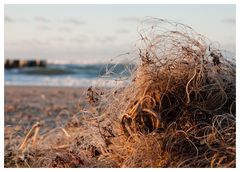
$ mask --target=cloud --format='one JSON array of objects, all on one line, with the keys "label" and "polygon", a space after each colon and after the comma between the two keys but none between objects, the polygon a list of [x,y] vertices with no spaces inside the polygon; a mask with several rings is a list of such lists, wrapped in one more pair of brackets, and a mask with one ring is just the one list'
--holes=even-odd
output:
[{"label": "cloud", "polygon": [[4,42],[4,45],[6,46],[13,47],[11,46],[16,46],[18,44],[15,42]]},{"label": "cloud", "polygon": [[13,22],[15,21],[10,17],[8,16],[4,16],[4,21],[6,22],[10,22],[8,23]]},{"label": "cloud", "polygon": [[62,22],[70,24],[79,25],[84,25],[85,23],[85,22],[75,18],[70,18],[62,20]]},{"label": "cloud", "polygon": [[97,37],[96,40],[100,42],[112,42],[116,40],[118,38],[115,36],[107,36],[103,37]]},{"label": "cloud", "polygon": [[23,18],[19,18],[18,21],[24,23],[29,22],[27,19]]},{"label": "cloud", "polygon": [[4,16],[4,21],[7,22],[11,23],[16,22],[24,23],[28,22],[28,20],[24,18],[16,18],[12,19],[14,18],[8,16]]},{"label": "cloud", "polygon": [[51,41],[62,42],[66,40],[62,37],[54,37],[49,39],[53,40]]},{"label": "cloud", "polygon": [[130,16],[132,17],[126,17],[120,18],[120,21],[127,22],[138,22],[138,23],[142,20],[138,17]]},{"label": "cloud", "polygon": [[222,22],[232,24],[236,24],[236,19],[234,18],[228,18],[223,20],[222,21]]},{"label": "cloud", "polygon": [[57,30],[61,32],[72,32],[72,29],[68,27],[59,27]]},{"label": "cloud", "polygon": [[33,19],[38,22],[47,23],[51,22],[50,21],[49,19],[42,17],[34,17]]},{"label": "cloud", "polygon": [[129,30],[125,29],[121,29],[117,30],[117,33],[121,34],[125,34],[129,33]]},{"label": "cloud", "polygon": [[26,40],[22,40],[17,42],[17,46],[20,48],[27,48],[31,49],[32,47],[36,48],[43,47],[49,47],[50,43],[50,41],[45,41],[37,39],[28,39]]},{"label": "cloud", "polygon": [[79,43],[87,42],[88,41],[88,37],[85,35],[79,35],[79,36],[72,38],[71,41]]},{"label": "cloud", "polygon": [[36,27],[36,29],[41,30],[48,31],[53,30],[49,27],[44,25],[40,25]]}]

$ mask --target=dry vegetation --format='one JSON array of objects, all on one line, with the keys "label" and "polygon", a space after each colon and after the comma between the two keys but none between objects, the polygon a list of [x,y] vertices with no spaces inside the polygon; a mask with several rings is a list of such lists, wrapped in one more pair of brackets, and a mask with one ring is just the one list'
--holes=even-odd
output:
[{"label": "dry vegetation", "polygon": [[89,105],[87,109],[82,109],[64,126],[59,127],[44,134],[39,134],[39,128],[44,127],[39,123],[35,124],[26,136],[15,142],[11,142],[11,149],[5,150],[5,167],[12,167],[143,167],[236,167],[236,119],[235,102],[236,98],[235,81],[235,61],[227,59],[222,51],[205,37],[197,33],[189,27],[182,24],[156,19],[149,19],[143,22],[147,25],[138,29],[141,37],[137,46],[139,57],[138,65],[133,69],[127,85],[117,87],[110,90],[101,90],[97,88],[88,88]]}]

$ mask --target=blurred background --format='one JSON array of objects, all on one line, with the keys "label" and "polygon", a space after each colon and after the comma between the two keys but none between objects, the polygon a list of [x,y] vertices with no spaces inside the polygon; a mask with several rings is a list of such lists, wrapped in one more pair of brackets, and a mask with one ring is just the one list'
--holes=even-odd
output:
[{"label": "blurred background", "polygon": [[[192,27],[196,31],[206,36],[212,41],[218,42],[222,48],[234,54],[236,49],[236,9],[235,5],[133,5],[86,5],[79,4],[75,5],[5,5],[4,31],[5,61],[5,85],[26,85],[69,86],[89,86],[106,80],[111,86],[115,81],[111,78],[97,78],[104,72],[106,64],[110,63],[110,59],[114,60],[119,55],[129,52],[133,47],[139,37],[137,29],[142,19],[147,16],[166,19],[186,24]],[[117,68],[115,72],[119,73],[123,72],[124,65]],[[121,63],[127,60],[122,56]],[[115,64],[110,64],[111,68]]]}]

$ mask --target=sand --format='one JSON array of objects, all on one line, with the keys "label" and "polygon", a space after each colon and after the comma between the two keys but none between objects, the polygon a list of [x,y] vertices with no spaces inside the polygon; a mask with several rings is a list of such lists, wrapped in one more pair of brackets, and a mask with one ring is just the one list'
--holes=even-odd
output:
[{"label": "sand", "polygon": [[[5,146],[7,146],[8,140],[12,137],[12,133],[18,131],[17,137],[21,137],[37,122],[41,122],[44,126],[40,132],[46,132],[46,131],[56,127],[56,125],[62,125],[58,123],[66,122],[73,115],[79,111],[80,107],[84,107],[85,103],[85,88],[55,87],[26,86],[5,86],[4,89],[4,118],[5,134],[4,132],[5,140]],[[61,116],[61,121],[59,122],[55,119]]]}]

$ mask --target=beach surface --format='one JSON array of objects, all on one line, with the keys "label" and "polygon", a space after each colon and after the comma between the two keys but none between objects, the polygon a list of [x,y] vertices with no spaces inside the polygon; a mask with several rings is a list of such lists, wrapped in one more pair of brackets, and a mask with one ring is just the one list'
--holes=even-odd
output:
[{"label": "beach surface", "polygon": [[13,136],[11,135],[15,132],[14,137],[20,137],[24,135],[36,122],[40,122],[44,126],[42,132],[46,132],[58,126],[63,125],[86,104],[86,88],[58,87],[48,87],[26,86],[4,86],[4,109],[5,113],[4,118],[5,134],[4,132],[5,140],[5,146]]}]

